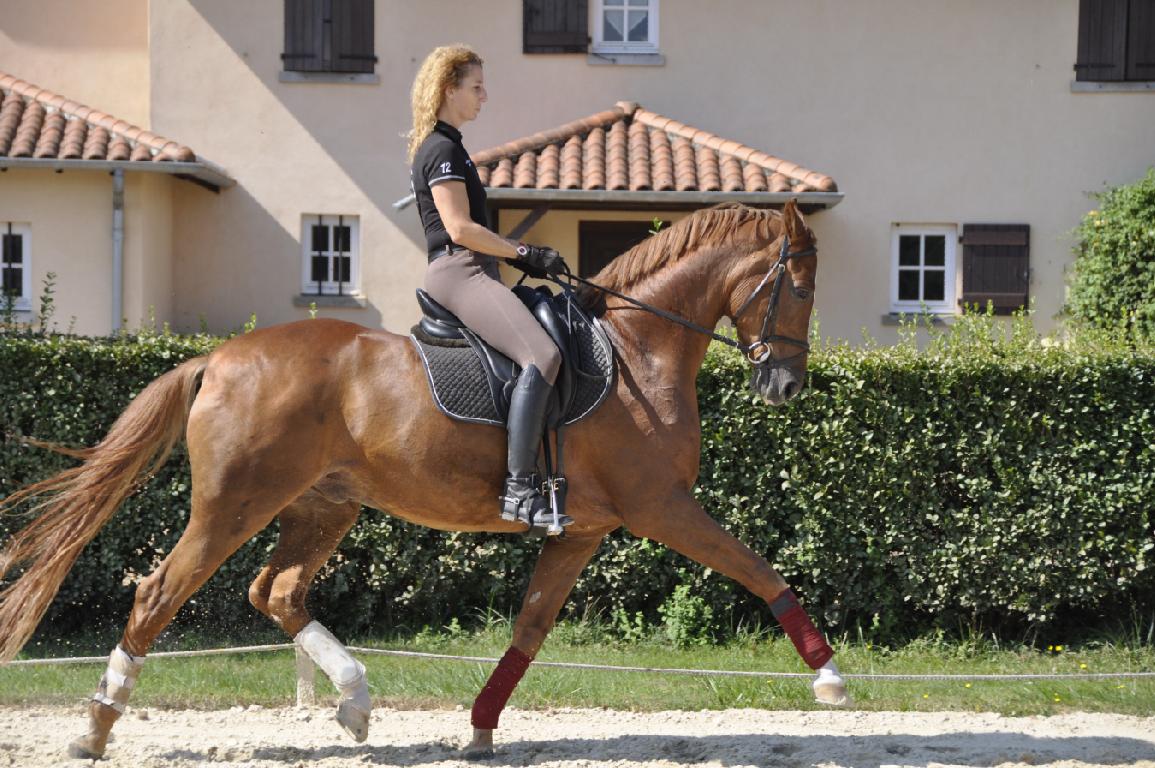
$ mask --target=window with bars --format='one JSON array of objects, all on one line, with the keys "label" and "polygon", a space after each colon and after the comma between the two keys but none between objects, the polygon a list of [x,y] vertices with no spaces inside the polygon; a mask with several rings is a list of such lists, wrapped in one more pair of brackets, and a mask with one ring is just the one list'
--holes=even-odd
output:
[{"label": "window with bars", "polygon": [[954,313],[956,309],[957,282],[956,259],[957,228],[952,225],[917,225],[899,224],[894,226],[892,241],[891,312],[916,313],[927,312],[935,314]]},{"label": "window with bars", "polygon": [[1093,82],[1155,81],[1155,0],[1079,0],[1079,14],[1077,59],[1075,65],[1076,81]]},{"label": "window with bars", "polygon": [[285,72],[316,73],[374,73],[377,60],[374,50],[374,0],[284,0],[284,51],[281,55]]},{"label": "window with bars", "polygon": [[5,222],[0,224],[0,239],[2,239],[2,251],[0,251],[0,308],[10,307],[17,311],[31,311],[31,298],[30,227],[26,224]]},{"label": "window with bars", "polygon": [[331,296],[356,295],[360,294],[359,223],[357,216],[333,215],[304,215],[302,229],[303,263],[302,294]]},{"label": "window with bars", "polygon": [[594,0],[594,32],[593,51],[603,53],[653,53],[658,51],[658,0]]}]

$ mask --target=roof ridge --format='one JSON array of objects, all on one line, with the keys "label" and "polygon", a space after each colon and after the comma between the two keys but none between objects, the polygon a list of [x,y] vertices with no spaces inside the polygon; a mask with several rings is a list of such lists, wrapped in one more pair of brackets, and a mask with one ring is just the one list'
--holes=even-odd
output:
[{"label": "roof ridge", "polygon": [[90,125],[101,128],[135,145],[143,145],[148,148],[153,161],[197,162],[197,156],[191,148],[104,112],[97,110],[0,70],[0,90],[41,105],[47,110],[54,110],[70,117],[81,120]]}]

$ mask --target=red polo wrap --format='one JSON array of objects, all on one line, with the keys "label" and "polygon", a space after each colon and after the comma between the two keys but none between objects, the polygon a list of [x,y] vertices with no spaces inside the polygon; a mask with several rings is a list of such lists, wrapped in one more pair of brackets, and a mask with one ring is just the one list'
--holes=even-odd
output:
[{"label": "red polo wrap", "polygon": [[498,726],[499,717],[514,689],[525,673],[532,659],[516,648],[511,646],[501,659],[474,703],[471,714],[472,727],[492,730]]},{"label": "red polo wrap", "polygon": [[831,659],[834,653],[822,633],[814,624],[799,602],[792,590],[788,589],[770,604],[772,612],[778,620],[799,654],[812,669],[818,669]]}]

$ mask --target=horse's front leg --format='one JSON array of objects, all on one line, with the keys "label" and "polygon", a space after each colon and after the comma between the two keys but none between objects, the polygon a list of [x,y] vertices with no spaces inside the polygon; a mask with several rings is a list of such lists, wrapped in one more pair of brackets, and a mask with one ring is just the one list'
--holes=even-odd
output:
[{"label": "horse's front leg", "polygon": [[688,493],[678,491],[664,501],[626,515],[626,526],[633,534],[657,541],[694,560],[737,581],[767,602],[801,657],[818,675],[811,685],[817,700],[821,703],[837,706],[850,705],[850,699],[845,684],[833,660],[833,651],[822,633],[813,623],[781,575],[764,559],[717,524]]},{"label": "horse's front leg", "polygon": [[474,702],[471,714],[474,737],[464,751],[465,756],[471,758],[493,756],[493,732],[507,701],[555,623],[556,618],[578,577],[604,537],[605,532],[595,534],[577,535],[546,539],[514,626],[512,643]]}]

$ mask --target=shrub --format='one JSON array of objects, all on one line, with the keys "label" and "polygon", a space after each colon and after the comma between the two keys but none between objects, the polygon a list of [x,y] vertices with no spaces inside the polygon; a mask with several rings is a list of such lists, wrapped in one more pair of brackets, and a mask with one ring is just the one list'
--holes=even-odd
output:
[{"label": "shrub", "polygon": [[1155,167],[1144,178],[1134,184],[1117,187],[1095,196],[1101,207],[1088,213],[1076,231],[1078,239],[1067,310],[1075,320],[1098,328],[1123,329],[1146,340],[1155,339]]},{"label": "shrub", "polygon": [[691,587],[688,583],[677,586],[667,600],[659,606],[658,611],[663,619],[663,625],[667,639],[677,647],[688,647],[698,645],[707,645],[714,639],[715,631],[713,607],[700,595],[691,593]]},{"label": "shrub", "polygon": [[[860,627],[878,643],[937,629],[1019,632],[1028,627],[1075,628],[1155,609],[1155,515],[1155,350],[1088,337],[1045,344],[1020,320],[1007,335],[990,318],[966,317],[920,352],[912,342],[891,348],[816,348],[805,393],[778,410],[754,400],[748,388],[749,368],[738,354],[712,347],[699,378],[703,460],[696,495],[713,518],[774,564],[823,624],[837,631]],[[516,612],[541,544],[516,537],[436,532],[368,509],[319,576],[310,603],[318,618],[346,636],[448,625],[455,616],[465,626]],[[134,393],[177,362],[212,348],[217,339],[162,336],[104,339],[0,335],[0,431],[77,445],[94,445]],[[645,636],[645,625],[662,626],[677,644],[724,636],[738,626],[774,624],[765,604],[725,577],[699,567],[658,544],[619,532],[608,537],[577,583],[571,605],[596,606],[624,636]],[[80,558],[45,623],[56,634],[90,626],[96,616],[111,633],[123,626],[137,577],[151,571],[183,530],[189,507],[187,464],[180,450],[151,482],[132,498]],[[247,606],[246,589],[274,546],[275,524],[235,554],[182,613],[182,627],[206,626],[216,636],[272,626]],[[69,459],[26,447],[10,437],[0,444],[0,496],[69,464]],[[13,517],[0,520],[0,535],[23,522]]]}]

